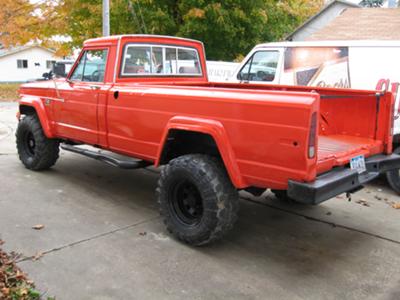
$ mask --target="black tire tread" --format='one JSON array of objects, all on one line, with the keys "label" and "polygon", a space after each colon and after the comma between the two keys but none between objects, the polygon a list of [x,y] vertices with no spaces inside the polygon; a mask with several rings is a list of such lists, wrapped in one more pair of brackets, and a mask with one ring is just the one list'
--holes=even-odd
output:
[{"label": "black tire tread", "polygon": [[[222,238],[228,231],[232,229],[238,217],[239,203],[239,198],[237,190],[232,184],[221,161],[213,157],[201,154],[189,154],[173,159],[163,169],[160,176],[156,193],[161,215],[168,231],[174,235],[178,239],[188,244],[198,246],[209,244]],[[205,176],[209,181],[210,185],[206,193],[216,193],[217,208],[216,215],[217,221],[215,227],[209,229],[207,233],[195,238],[187,236],[175,228],[162,202],[162,194],[165,190],[164,182],[175,170],[181,168],[185,168],[196,172],[198,176]]]},{"label": "black tire tread", "polygon": [[[55,139],[50,139],[46,137],[43,131],[41,124],[36,115],[27,115],[20,120],[16,133],[16,139],[17,147],[19,158],[26,168],[31,170],[38,171],[48,169],[54,165],[59,157],[59,140]],[[23,139],[24,130],[30,130],[34,136],[36,145],[35,146],[35,154],[34,158],[30,162],[27,156],[26,152],[24,148]]]}]

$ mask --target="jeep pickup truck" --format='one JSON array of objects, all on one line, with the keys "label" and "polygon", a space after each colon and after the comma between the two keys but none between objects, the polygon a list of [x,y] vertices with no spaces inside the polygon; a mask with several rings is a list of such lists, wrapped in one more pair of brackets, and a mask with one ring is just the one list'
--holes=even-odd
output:
[{"label": "jeep pickup truck", "polygon": [[338,89],[208,82],[204,49],[202,42],[181,38],[145,35],[125,35],[91,39],[85,42],[80,55],[66,78],[26,84],[21,87],[16,138],[19,157],[27,169],[38,171],[52,167],[59,158],[59,148],[93,158],[124,169],[135,169],[150,166],[162,166],[156,194],[167,229],[180,240],[193,245],[203,245],[221,238],[236,222],[239,205],[238,191],[244,189],[257,195],[270,188],[278,198],[288,198],[307,204],[318,204],[339,194],[354,192],[381,173],[400,167],[400,156],[392,153],[393,107],[394,100],[391,92],[382,92]]}]

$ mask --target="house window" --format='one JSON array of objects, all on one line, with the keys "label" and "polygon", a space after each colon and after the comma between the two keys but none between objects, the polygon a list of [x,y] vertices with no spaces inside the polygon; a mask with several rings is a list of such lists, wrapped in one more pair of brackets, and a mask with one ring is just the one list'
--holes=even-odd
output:
[{"label": "house window", "polygon": [[17,68],[21,69],[25,69],[28,68],[28,60],[17,60]]},{"label": "house window", "polygon": [[56,62],[55,60],[47,60],[46,63],[46,69],[52,69]]}]

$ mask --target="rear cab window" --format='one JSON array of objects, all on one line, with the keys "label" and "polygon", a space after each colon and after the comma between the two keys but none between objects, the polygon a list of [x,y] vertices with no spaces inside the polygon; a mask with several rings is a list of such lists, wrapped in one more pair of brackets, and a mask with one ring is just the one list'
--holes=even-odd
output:
[{"label": "rear cab window", "polygon": [[182,46],[141,44],[129,43],[125,45],[123,53],[120,77],[135,77],[146,76],[150,77],[165,76],[179,76],[202,77],[203,75],[198,51],[196,49]]}]

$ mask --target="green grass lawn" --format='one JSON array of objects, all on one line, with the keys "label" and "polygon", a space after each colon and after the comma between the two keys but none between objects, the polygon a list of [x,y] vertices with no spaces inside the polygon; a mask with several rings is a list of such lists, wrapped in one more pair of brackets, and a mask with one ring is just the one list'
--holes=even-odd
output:
[{"label": "green grass lawn", "polygon": [[0,102],[9,101],[16,101],[18,98],[18,89],[20,85],[19,83],[9,83],[11,84],[5,83],[0,83]]}]

